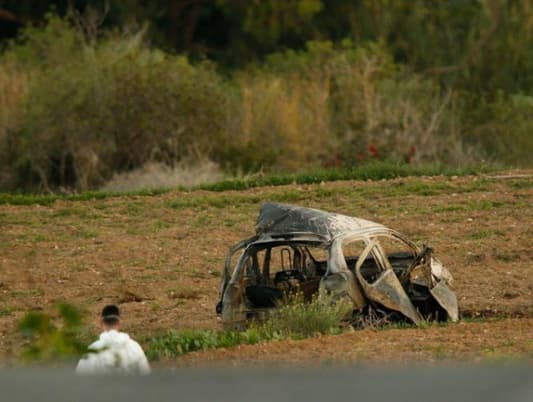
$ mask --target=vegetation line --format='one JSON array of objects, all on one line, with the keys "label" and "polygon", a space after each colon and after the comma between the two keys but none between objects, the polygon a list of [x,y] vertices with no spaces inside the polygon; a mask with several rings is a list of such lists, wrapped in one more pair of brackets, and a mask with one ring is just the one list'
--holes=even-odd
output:
[{"label": "vegetation line", "polygon": [[260,187],[289,185],[290,184],[312,184],[345,180],[378,180],[412,176],[461,176],[472,175],[494,171],[496,170],[488,166],[461,168],[444,168],[437,166],[415,166],[407,164],[394,164],[383,162],[378,162],[349,169],[326,169],[294,174],[271,174],[260,177],[254,176],[221,181],[216,183],[200,185],[189,188],[179,187],[172,189],[145,190],[123,193],[115,192],[91,191],[68,195],[50,194],[24,194],[0,193],[0,205],[6,204],[15,205],[52,205],[56,200],[71,201],[84,201],[117,197],[140,196],[154,196],[176,190],[187,192],[198,190],[217,192],[236,190],[242,190]]}]

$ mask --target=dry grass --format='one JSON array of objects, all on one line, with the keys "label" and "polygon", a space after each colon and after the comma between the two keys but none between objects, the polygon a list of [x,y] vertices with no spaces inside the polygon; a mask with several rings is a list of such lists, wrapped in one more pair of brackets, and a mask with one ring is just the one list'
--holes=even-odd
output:
[{"label": "dry grass", "polygon": [[0,183],[11,183],[13,179],[13,172],[11,168],[4,163],[12,157],[10,148],[16,139],[8,137],[20,127],[23,114],[23,105],[28,89],[28,73],[17,70],[8,62],[4,61],[0,66]]},{"label": "dry grass", "polygon": [[23,111],[23,103],[28,90],[28,74],[15,68],[8,62],[0,63],[0,154],[2,151],[1,146],[4,144],[8,131],[14,130],[20,125]]},{"label": "dry grass", "polygon": [[22,103],[27,92],[28,75],[22,71],[14,69],[8,62],[0,63],[0,138],[4,137],[8,128],[14,128],[17,124],[21,116]]},{"label": "dry grass", "polygon": [[261,76],[247,77],[241,77],[239,83],[243,95],[241,104],[242,116],[240,123],[241,138],[245,144],[254,144],[255,148],[269,151],[277,162],[276,167],[280,169],[294,171],[318,166],[336,146],[335,134],[331,131],[330,116],[328,108],[329,86],[327,81],[318,79],[311,81],[295,77],[282,77],[266,74]]},{"label": "dry grass", "polygon": [[128,192],[142,190],[148,190],[178,188],[188,188],[204,184],[217,182],[227,178],[225,174],[216,163],[208,160],[204,160],[191,163],[182,163],[174,167],[170,167],[164,164],[152,162],[146,164],[142,167],[126,173],[117,174],[100,189],[101,191],[124,192]]},{"label": "dry grass", "polygon": [[[480,153],[463,142],[460,117],[456,104],[456,97],[452,92],[442,93],[433,82],[406,73],[396,68],[387,54],[375,49],[371,51],[356,53],[335,53],[321,64],[311,58],[304,71],[283,71],[240,74],[237,81],[242,92],[241,113],[237,138],[241,138],[243,143],[256,145],[252,149],[269,150],[277,168],[294,171],[312,166],[334,166],[342,164],[353,165],[374,157],[393,160],[407,160],[411,162],[424,162],[445,160],[449,163],[466,165],[480,159]],[[378,155],[368,154],[369,145],[377,149]]]}]

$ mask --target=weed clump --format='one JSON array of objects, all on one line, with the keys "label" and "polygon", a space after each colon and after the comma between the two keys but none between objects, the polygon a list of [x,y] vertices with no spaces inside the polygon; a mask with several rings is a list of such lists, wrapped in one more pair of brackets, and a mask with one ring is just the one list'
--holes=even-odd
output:
[{"label": "weed clump", "polygon": [[180,331],[170,330],[165,333],[152,337],[148,339],[149,347],[147,350],[147,357],[151,360],[157,360],[161,358],[172,358],[191,352],[219,348],[230,347],[242,344],[254,344],[262,340],[258,333],[253,330],[243,331],[245,332],[233,331],[197,330],[182,330]]},{"label": "weed clump", "polygon": [[226,330],[222,331],[208,330],[186,330],[178,331],[172,330],[148,339],[149,347],[147,351],[147,357],[152,360],[177,357],[190,352],[219,348],[227,348],[242,344],[254,344],[266,341],[288,339],[303,339],[319,334],[337,334],[342,330],[342,321],[352,312],[352,306],[344,301],[333,302],[330,296],[324,295],[317,296],[309,303],[305,302],[301,294],[296,294],[288,297],[284,304],[279,306],[266,321],[253,323],[249,328],[243,331]]},{"label": "weed clump", "polygon": [[319,334],[335,334],[340,332],[342,328],[342,322],[349,316],[353,309],[352,304],[342,299],[338,301],[333,301],[332,297],[322,293],[317,295],[308,303],[305,302],[301,293],[298,293],[288,296],[288,300],[276,310],[273,313],[264,323],[258,326],[259,332],[267,336],[274,337],[300,339],[309,337]]}]

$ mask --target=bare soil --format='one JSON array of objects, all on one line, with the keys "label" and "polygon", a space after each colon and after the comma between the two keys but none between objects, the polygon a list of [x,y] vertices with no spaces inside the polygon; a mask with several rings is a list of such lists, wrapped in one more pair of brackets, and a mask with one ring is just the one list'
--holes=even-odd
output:
[{"label": "bare soil", "polygon": [[491,320],[480,322],[461,322],[444,326],[433,326],[421,329],[417,328],[367,329],[349,332],[333,336],[321,336],[309,339],[296,340],[273,341],[257,345],[242,345],[229,349],[218,349],[191,353],[183,356],[177,361],[161,361],[160,366],[200,367],[205,366],[256,366],[287,365],[299,367],[318,367],[326,365],[332,365],[360,363],[381,365],[388,364],[416,363],[427,364],[445,361],[476,363],[527,362],[533,361],[533,318]]},{"label": "bare soil", "polygon": [[491,354],[532,359],[533,323],[533,171],[513,171],[491,176],[401,178],[387,181],[353,181],[257,188],[245,191],[209,192],[172,192],[152,197],[130,196],[88,201],[57,201],[51,206],[0,206],[0,358],[9,359],[19,352],[23,341],[16,324],[26,312],[33,309],[53,312],[54,303],[64,301],[80,306],[87,321],[96,323],[90,329],[97,333],[96,320],[99,311],[105,303],[120,303],[123,311],[125,330],[141,341],[158,331],[174,328],[220,328],[215,313],[220,272],[227,249],[238,240],[253,234],[256,215],[262,202],[278,201],[325,209],[377,221],[405,233],[417,242],[425,241],[433,247],[436,255],[453,273],[461,312],[468,322],[418,329],[363,330],[337,336],[332,343],[328,337],[264,344],[192,354],[165,364],[180,365],[246,362],[283,362],[294,364],[330,361],[374,361],[447,358],[475,360]]}]

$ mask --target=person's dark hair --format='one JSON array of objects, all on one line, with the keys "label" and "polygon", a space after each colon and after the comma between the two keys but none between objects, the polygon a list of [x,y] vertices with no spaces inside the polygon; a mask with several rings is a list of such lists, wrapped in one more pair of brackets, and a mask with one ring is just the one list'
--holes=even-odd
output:
[{"label": "person's dark hair", "polygon": [[118,306],[114,305],[107,305],[103,308],[102,313],[102,320],[104,324],[112,326],[117,324],[120,320],[120,312]]}]

